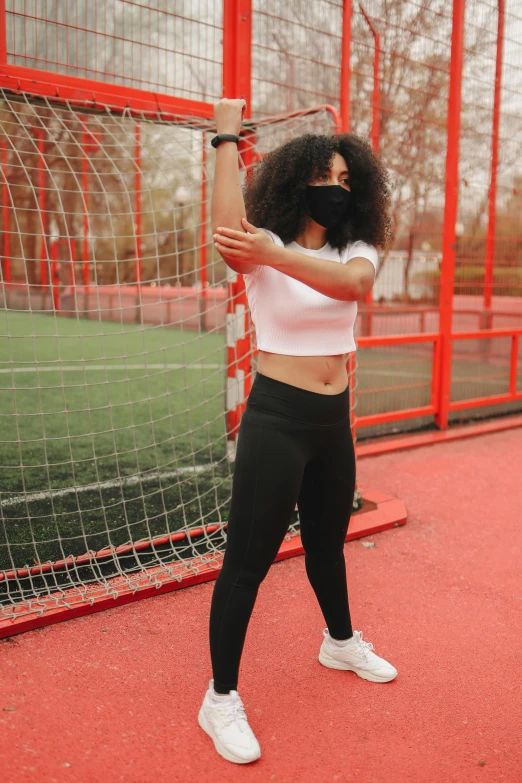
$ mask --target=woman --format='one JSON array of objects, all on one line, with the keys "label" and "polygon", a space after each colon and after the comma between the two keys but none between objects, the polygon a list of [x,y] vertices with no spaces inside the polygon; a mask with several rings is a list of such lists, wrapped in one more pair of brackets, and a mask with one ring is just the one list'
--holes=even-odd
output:
[{"label": "woman", "polygon": [[390,237],[388,173],[367,142],[353,134],[330,136],[307,134],[290,140],[257,163],[243,196],[239,178],[237,143],[245,101],[224,99],[214,105],[217,128],[215,180],[211,206],[215,246],[231,269],[243,274],[259,350],[257,372],[240,425],[223,566],[214,587],[210,616],[210,645],[213,673],[199,713],[199,725],[210,735],[219,754],[236,763],[250,763],[262,754],[237,691],[238,670],[248,625],[259,588],[277,554],[297,501],[306,572],[327,624],[318,660],[327,667],[352,671],[373,682],[388,682],[396,676],[397,669],[371,651],[374,645],[362,640],[362,632],[352,629],[347,592],[344,546],[355,490],[355,456],[349,416],[350,403],[345,355],[354,350],[353,329],[358,299],[363,299],[373,286],[378,260],[376,246],[385,246]]}]

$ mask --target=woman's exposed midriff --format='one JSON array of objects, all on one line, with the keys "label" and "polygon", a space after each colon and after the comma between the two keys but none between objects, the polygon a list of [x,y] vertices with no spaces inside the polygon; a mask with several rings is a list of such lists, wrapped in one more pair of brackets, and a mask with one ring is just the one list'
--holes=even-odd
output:
[{"label": "woman's exposed midriff", "polygon": [[261,374],[297,387],[321,394],[338,394],[345,390],[348,385],[348,377],[346,367],[347,358],[348,354],[325,356],[297,356],[278,354],[259,350],[257,368]]}]

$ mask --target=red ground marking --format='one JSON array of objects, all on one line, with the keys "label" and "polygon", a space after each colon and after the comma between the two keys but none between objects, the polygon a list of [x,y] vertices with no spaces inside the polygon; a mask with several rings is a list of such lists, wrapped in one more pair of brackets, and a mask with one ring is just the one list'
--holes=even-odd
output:
[{"label": "red ground marking", "polygon": [[27,783],[167,780],[174,783],[245,780],[310,783],[334,781],[361,783],[467,783],[472,781],[518,783],[522,776],[522,704],[519,672],[522,631],[522,486],[520,480],[522,437],[517,429],[364,459],[359,465],[360,486],[378,486],[383,493],[405,500],[409,523],[369,537],[376,545],[368,549],[359,538],[345,545],[352,623],[400,673],[392,683],[365,682],[354,674],[326,669],[317,660],[324,622],[305,572],[302,556],[275,563],[261,587],[244,648],[239,690],[264,754],[258,762],[239,767],[221,759],[197,723],[197,713],[211,674],[208,644],[208,614],[214,583],[210,582],[23,634],[0,643],[0,767],[5,783]]}]

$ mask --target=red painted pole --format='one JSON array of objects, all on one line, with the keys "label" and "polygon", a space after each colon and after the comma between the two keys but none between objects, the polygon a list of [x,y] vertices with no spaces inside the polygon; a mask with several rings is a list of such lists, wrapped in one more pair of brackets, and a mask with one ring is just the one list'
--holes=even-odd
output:
[{"label": "red painted pole", "polygon": [[[372,33],[374,40],[373,94],[372,101],[372,121],[371,132],[372,148],[377,155],[380,143],[380,40],[380,35],[371,19],[364,8],[361,2],[359,2],[360,9]],[[364,336],[371,336],[373,329],[373,288],[365,298],[365,304],[368,309],[364,323],[366,327],[364,332]]]},{"label": "red painted pole", "polygon": [[236,86],[235,59],[234,60],[235,52],[234,45],[236,41],[237,35],[236,27],[238,10],[237,8],[238,0],[224,0],[223,5],[223,26],[222,89],[224,97],[239,97],[234,95]]},{"label": "red painted pole", "polygon": [[372,114],[372,118],[371,137],[373,150],[377,153],[379,148],[380,138],[380,42],[380,35],[371,19],[364,8],[361,2],[359,2],[360,9],[372,33],[374,40],[374,56],[373,79]]},{"label": "red painted pole", "polygon": [[202,135],[201,182],[201,201],[200,228],[199,271],[199,281],[201,288],[200,295],[202,304],[201,313],[201,329],[206,332],[206,300],[208,283],[207,276],[207,181],[206,163],[207,161],[206,138],[206,134],[203,130]]},{"label": "red painted pole", "polygon": [[44,131],[40,128],[33,128],[33,131],[38,140],[38,202],[41,225],[40,256],[40,283],[43,288],[50,282],[48,272],[49,262],[47,256],[47,247],[46,242],[47,228],[45,181],[44,141]]},{"label": "red painted pole", "polygon": [[223,87],[224,97],[246,99],[247,105],[244,117],[251,117],[251,65],[252,43],[252,0],[224,0],[223,55]]},{"label": "red painted pole", "polygon": [[9,193],[8,178],[7,155],[7,146],[6,142],[1,142],[2,156],[2,171],[3,175],[2,190],[3,220],[3,247],[2,270],[3,282],[9,284],[11,280],[10,251],[9,209]]},{"label": "red painted pole", "polygon": [[445,199],[443,233],[443,249],[441,269],[439,330],[440,334],[440,354],[438,408],[435,418],[436,425],[442,429],[447,428],[448,424],[451,388],[452,340],[452,325],[455,265],[456,259],[456,226],[459,186],[458,177],[461,110],[461,97],[463,62],[465,0],[453,0],[453,15],[448,112],[448,127],[445,180]]},{"label": "red painted pole", "polygon": [[377,153],[379,149],[380,137],[380,35],[375,32],[375,48],[374,71],[374,84],[373,107],[372,132],[372,142],[374,151]]},{"label": "red painted pole", "polygon": [[58,252],[59,240],[52,243],[50,250],[50,282],[54,311],[59,313],[60,307],[60,282],[58,264]]},{"label": "red painted pole", "polygon": [[7,53],[6,30],[6,13],[5,0],[0,0],[0,64],[5,64],[7,61]]},{"label": "red painted pole", "polygon": [[491,312],[493,281],[493,272],[495,249],[496,215],[496,204],[499,136],[501,88],[505,8],[505,0],[498,0],[498,20],[495,82],[493,111],[492,134],[491,177],[490,176],[488,226],[486,248],[484,289],[484,308],[486,316],[485,328],[491,329],[492,324],[492,316]]},{"label": "red painted pole", "polygon": [[[251,356],[252,344],[249,328],[248,304],[244,282],[244,278],[241,274],[238,278],[238,304],[244,314],[244,337],[238,341],[239,364],[243,379],[243,394],[239,401],[239,410],[238,414],[240,419],[246,407],[246,401],[252,385],[251,370]],[[246,133],[241,139],[238,147],[241,158],[241,163],[242,167],[245,171],[245,176],[248,176],[255,159],[254,152],[256,141],[256,136],[252,133]]]},{"label": "red painted pole", "polygon": [[341,47],[341,68],[340,91],[340,111],[342,132],[349,132],[350,128],[350,90],[351,68],[350,60],[351,52],[351,36],[352,14],[352,0],[343,0],[342,34]]},{"label": "red painted pole", "polygon": [[[227,426],[227,455],[232,461],[235,457],[235,445],[242,413],[246,404],[248,380],[251,370],[251,346],[248,325],[248,307],[243,276],[227,270],[228,277],[227,290],[227,408],[226,416]],[[223,57],[223,97],[246,99],[246,108],[244,114],[245,119],[251,117],[251,82],[252,0],[224,0]],[[243,137],[239,144],[240,164],[243,168],[252,161],[252,150]]]},{"label": "red painted pole", "polygon": [[141,158],[140,133],[140,124],[136,121],[135,130],[135,255],[136,259],[135,264],[135,277],[137,285],[141,285],[143,272],[142,267],[142,226],[141,203],[141,170],[140,166]]},{"label": "red painted pole", "polygon": [[82,132],[81,142],[82,148],[82,189],[83,211],[82,265],[82,269],[83,285],[88,289],[90,280],[89,269],[90,256],[89,247],[89,163],[87,151],[88,133],[88,129],[86,126]]},{"label": "red painted pole", "polygon": [[74,289],[76,285],[76,256],[75,243],[70,237],[67,241],[68,243],[70,259],[70,286]]}]

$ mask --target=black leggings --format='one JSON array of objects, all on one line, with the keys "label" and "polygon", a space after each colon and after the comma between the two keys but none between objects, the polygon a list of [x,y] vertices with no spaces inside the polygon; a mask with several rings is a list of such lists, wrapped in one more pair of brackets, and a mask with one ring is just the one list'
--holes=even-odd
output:
[{"label": "black leggings", "polygon": [[349,388],[336,395],[321,394],[302,389],[262,375],[257,372],[240,425],[228,522],[227,542],[221,571],[215,583],[210,610],[210,648],[215,690],[224,693],[237,688],[238,672],[248,625],[260,585],[274,560],[287,532],[297,501],[306,572],[332,638],[346,639],[352,636],[343,549],[352,508],[355,488],[355,456],[349,416]]}]

